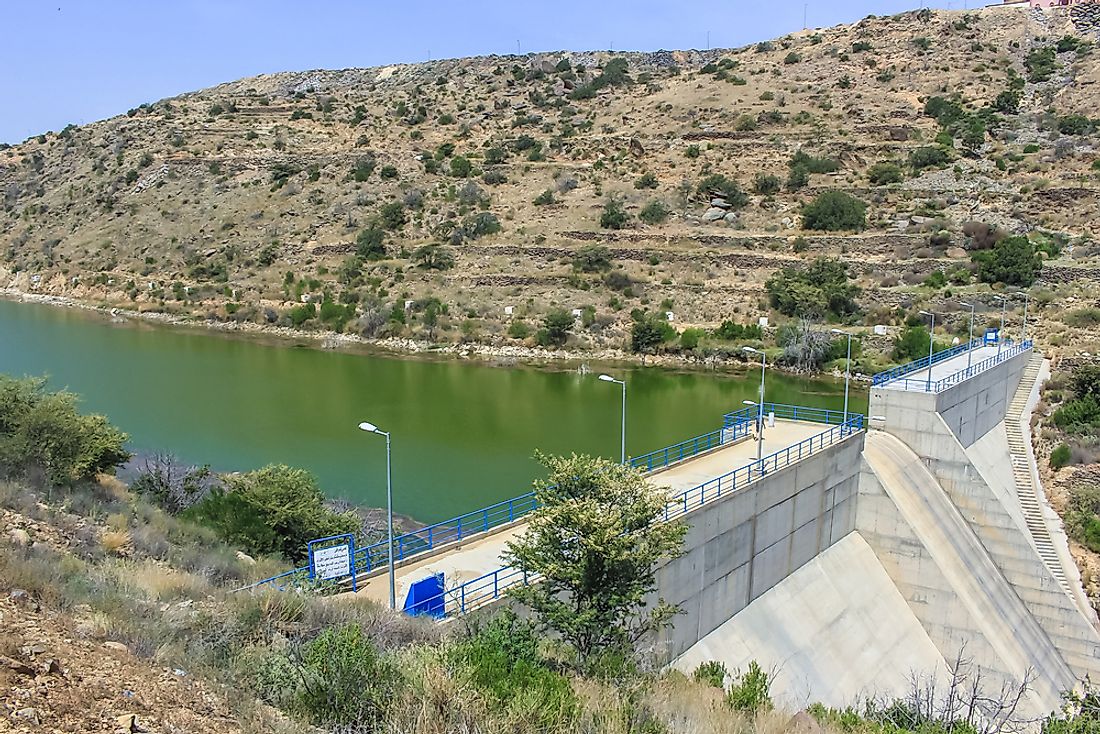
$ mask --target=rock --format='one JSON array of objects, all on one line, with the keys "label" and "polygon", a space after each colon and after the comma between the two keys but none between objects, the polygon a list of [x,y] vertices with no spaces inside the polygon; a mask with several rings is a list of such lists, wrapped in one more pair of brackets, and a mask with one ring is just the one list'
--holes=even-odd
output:
[{"label": "rock", "polygon": [[794,224],[794,220],[790,217],[784,217],[780,223],[785,229],[789,229],[793,228]]},{"label": "rock", "polygon": [[9,599],[18,603],[25,603],[31,601],[31,596],[26,590],[15,588],[9,594]]},{"label": "rock", "polygon": [[727,201],[721,198],[713,198],[710,203],[711,207],[726,209],[730,206]]},{"label": "rock", "polygon": [[946,249],[945,254],[948,257],[954,259],[967,259],[967,253],[965,249],[958,247],[953,247]]},{"label": "rock", "polygon": [[9,537],[9,541],[11,545],[18,547],[27,547],[30,543],[30,537],[26,530],[18,528],[11,530]]},{"label": "rock", "polygon": [[803,710],[792,717],[788,723],[786,730],[800,734],[824,734],[824,729],[818,721],[810,714],[807,711]]},{"label": "rock", "polygon": [[41,724],[41,718],[40,714],[36,709],[28,707],[15,711],[11,717],[36,726]]},{"label": "rock", "polygon": [[125,644],[115,641],[107,641],[103,643],[103,647],[107,649],[114,650],[120,652],[129,652],[128,648]]},{"label": "rock", "polygon": [[125,714],[115,718],[120,731],[132,734],[150,731],[140,725],[135,714]]},{"label": "rock", "polygon": [[36,673],[35,668],[18,660],[4,656],[0,656],[0,664],[16,673],[23,675],[32,676]]},{"label": "rock", "polygon": [[735,224],[738,220],[738,215],[733,212],[729,212],[725,215],[724,220],[729,224]]},{"label": "rock", "polygon": [[717,207],[710,207],[703,216],[703,221],[708,222],[714,222],[722,219],[726,216],[726,211]]},{"label": "rock", "polygon": [[237,560],[245,564],[245,565],[252,566],[256,564],[256,560],[247,554],[241,551],[237,551],[236,556]]},{"label": "rock", "polygon": [[645,150],[640,141],[636,138],[631,138],[629,145],[629,152],[636,157],[644,157],[645,153]]}]

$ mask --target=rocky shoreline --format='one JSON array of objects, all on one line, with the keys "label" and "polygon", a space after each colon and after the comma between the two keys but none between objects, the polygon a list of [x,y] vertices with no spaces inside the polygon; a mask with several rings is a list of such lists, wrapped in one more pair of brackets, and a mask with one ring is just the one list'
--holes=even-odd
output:
[{"label": "rocky shoreline", "polygon": [[[589,363],[652,366],[693,371],[713,371],[720,368],[746,369],[747,365],[737,360],[710,358],[704,361],[673,354],[640,355],[613,348],[580,351],[512,345],[497,345],[478,343],[441,344],[407,338],[370,339],[357,335],[323,331],[302,331],[287,327],[246,322],[225,322],[209,319],[205,320],[161,312],[117,308],[94,305],[71,297],[27,292],[12,288],[0,288],[0,298],[14,301],[43,304],[95,313],[117,320],[129,320],[177,327],[200,328],[221,333],[284,340],[308,340],[321,349],[357,348],[397,356],[448,358],[475,360],[505,366],[544,366],[553,365],[586,369]],[[866,375],[852,375],[853,380],[870,380]],[[843,378],[843,372],[835,371],[830,376]],[[820,373],[819,377],[828,377],[829,373]]]}]

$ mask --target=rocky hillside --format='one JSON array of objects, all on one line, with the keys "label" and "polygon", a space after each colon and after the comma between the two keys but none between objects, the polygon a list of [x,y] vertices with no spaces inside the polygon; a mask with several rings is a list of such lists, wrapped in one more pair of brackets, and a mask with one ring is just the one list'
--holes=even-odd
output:
[{"label": "rocky hillside", "polygon": [[[897,323],[897,307],[957,312],[957,328],[966,320],[957,303],[990,290],[977,282],[968,250],[984,247],[994,229],[1051,244],[1036,294],[1045,346],[1096,352],[1095,323],[1064,315],[1089,311],[1100,274],[1095,236],[1098,187],[1096,22],[1095,13],[991,8],[976,12],[915,12],[798,34],[740,49],[649,53],[558,53],[465,59],[367,69],[283,73],[246,79],[142,106],[110,120],[44,134],[0,152],[0,288],[67,296],[83,302],[222,320],[446,341],[523,342],[549,311],[580,309],[569,343],[578,349],[624,345],[634,310],[673,312],[676,325],[712,327],[729,318],[746,324],[773,313],[762,284],[775,269],[826,254],[844,259],[864,290],[859,300],[864,323]],[[814,231],[802,215],[804,204],[835,188],[855,196],[867,206],[864,230]]]}]

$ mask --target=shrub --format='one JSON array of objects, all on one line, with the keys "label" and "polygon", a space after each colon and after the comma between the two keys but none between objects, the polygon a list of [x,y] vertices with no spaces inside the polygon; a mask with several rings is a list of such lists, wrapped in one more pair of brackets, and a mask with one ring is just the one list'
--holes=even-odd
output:
[{"label": "shrub", "polygon": [[324,496],[313,476],[306,471],[281,465],[271,465],[262,469],[226,477],[224,487],[212,488],[207,497],[184,512],[183,516],[212,528],[228,543],[239,546],[253,554],[280,553],[292,562],[299,562],[307,557],[307,542],[313,539],[356,531],[360,524],[354,513],[340,514],[326,509]]},{"label": "shrub", "polygon": [[741,208],[748,204],[748,197],[742,190],[738,182],[720,174],[711,174],[704,178],[697,186],[697,193],[703,197],[718,196],[727,202],[734,209]]},{"label": "shrub", "polygon": [[877,185],[884,185],[896,183],[900,183],[904,177],[901,167],[896,164],[891,162],[884,161],[875,164],[868,170],[868,178],[871,183]]},{"label": "shrub", "polygon": [[653,200],[647,204],[639,213],[639,218],[642,222],[652,225],[659,224],[665,221],[671,213],[664,203],[658,200]]},{"label": "shrub", "polygon": [[829,313],[839,317],[855,313],[858,308],[854,299],[859,292],[858,286],[851,284],[847,269],[847,264],[839,260],[819,258],[807,267],[786,267],[779,270],[766,281],[766,288],[773,306],[783,314],[805,318],[818,317]]},{"label": "shrub", "polygon": [[419,247],[413,254],[413,259],[419,268],[426,270],[432,270],[441,271],[451,269],[454,265],[454,259],[453,255],[438,244],[429,244]]},{"label": "shrub", "polygon": [[462,178],[467,178],[470,174],[472,170],[472,165],[468,159],[461,155],[452,157],[450,164],[450,172],[453,177]]},{"label": "shrub", "polygon": [[407,222],[404,204],[399,201],[392,201],[382,206],[379,212],[379,218],[381,223],[385,229],[392,231],[401,229]]},{"label": "shrub", "polygon": [[543,326],[536,336],[540,346],[559,346],[564,345],[575,322],[574,318],[571,313],[563,309],[558,309],[550,312],[544,317]]},{"label": "shrub", "polygon": [[635,189],[656,189],[659,184],[657,177],[652,172],[647,172],[634,181],[634,185]]},{"label": "shrub", "polygon": [[[928,356],[930,344],[930,331],[922,324],[908,325],[895,338],[890,358],[898,362],[906,362],[918,360]],[[941,351],[945,346],[941,344],[936,344],[932,346],[933,351]]]},{"label": "shrub", "polygon": [[385,258],[386,254],[386,250],[384,244],[384,239],[385,235],[383,230],[374,226],[370,226],[360,231],[356,239],[356,252],[359,257],[365,260],[377,260]]},{"label": "shrub", "polygon": [[793,51],[791,51],[785,56],[784,60],[784,64],[791,65],[799,63],[802,59],[801,55]]},{"label": "shrub", "polygon": [[371,157],[367,157],[358,159],[352,171],[353,179],[357,182],[366,182],[376,167],[376,160]]},{"label": "shrub", "polygon": [[847,230],[861,232],[866,226],[866,203],[842,191],[833,190],[820,193],[814,201],[804,206],[802,211],[803,221],[803,229],[830,231]]},{"label": "shrub", "polygon": [[676,333],[663,314],[654,314],[636,313],[631,331],[631,348],[633,352],[642,354],[655,352],[660,345],[675,338]]},{"label": "shrub", "polygon": [[759,340],[763,338],[763,328],[756,324],[744,325],[728,320],[723,322],[714,332],[714,337],[726,341]]},{"label": "shrub", "polygon": [[910,152],[908,160],[909,164],[913,170],[918,172],[931,167],[938,167],[946,165],[950,159],[947,153],[942,148],[930,146],[924,146],[915,149]]},{"label": "shrub", "polygon": [[585,245],[578,249],[573,258],[572,263],[574,269],[582,272],[591,273],[607,271],[612,267],[612,258],[610,250],[606,247],[599,245]]},{"label": "shrub", "polygon": [[1025,58],[1025,67],[1028,73],[1028,80],[1034,83],[1041,83],[1049,80],[1056,69],[1056,50],[1052,45],[1032,50]]},{"label": "shrub", "polygon": [[761,195],[772,195],[779,192],[782,186],[782,182],[779,177],[771,174],[758,173],[754,180],[754,192]]},{"label": "shrub", "polygon": [[696,349],[706,335],[706,330],[695,328],[690,328],[684,330],[680,335],[680,349],[688,351]]},{"label": "shrub", "polygon": [[325,629],[315,639],[300,646],[291,657],[291,668],[296,673],[288,677],[284,685],[294,686],[290,698],[290,708],[318,725],[329,727],[354,727],[367,731],[377,730],[384,722],[388,708],[398,692],[402,679],[397,667],[381,655],[359,626],[349,624]]},{"label": "shrub", "polygon": [[991,250],[972,253],[972,260],[978,264],[978,275],[981,281],[991,283],[999,282],[1008,285],[1028,287],[1034,283],[1041,268],[1042,263],[1036,252],[1035,245],[1025,236],[1015,236],[1006,238],[996,243]]},{"label": "shrub", "polygon": [[617,230],[625,228],[629,224],[630,218],[621,201],[614,197],[609,197],[605,203],[600,220],[600,227],[607,229],[613,229]]},{"label": "shrub", "polygon": [[695,159],[699,157],[701,152],[699,146],[692,144],[694,145],[689,145],[685,151],[685,156],[691,159]]},{"label": "shrub", "polygon": [[113,473],[115,468],[128,460],[131,456],[124,448],[129,436],[113,427],[103,415],[82,415],[77,410],[77,396],[68,392],[46,392],[45,380],[36,378],[16,379],[0,374],[0,473],[9,477],[23,476],[34,470],[41,470],[52,484],[59,485],[94,479],[98,473]]},{"label": "shrub", "polygon": [[520,320],[513,320],[510,324],[507,331],[508,336],[513,339],[522,340],[527,338],[530,334],[530,327],[524,322]]},{"label": "shrub", "polygon": [[1100,552],[1100,487],[1091,484],[1079,483],[1070,487],[1070,495],[1066,515],[1066,530],[1070,536],[1087,547],[1094,552]]},{"label": "shrub", "polygon": [[398,171],[393,165],[388,165],[383,167],[380,171],[380,177],[383,179],[395,179],[399,176]]},{"label": "shrub", "polygon": [[1083,308],[1074,310],[1067,313],[1062,317],[1062,321],[1069,326],[1077,328],[1092,328],[1100,325],[1100,308],[1094,307],[1085,307]]},{"label": "shrub", "polygon": [[490,212],[479,212],[466,219],[463,224],[463,230],[466,236],[472,240],[485,236],[498,233],[503,229],[497,217]]},{"label": "shrub", "polygon": [[773,708],[773,703],[770,697],[770,677],[760,667],[756,661],[751,661],[746,672],[738,677],[731,686],[727,696],[727,702],[734,710],[752,714],[769,711]]},{"label": "shrub", "polygon": [[1069,446],[1065,443],[1061,443],[1050,454],[1049,465],[1056,470],[1062,468],[1069,464],[1071,457],[1071,451]]},{"label": "shrub", "polygon": [[728,673],[727,669],[723,663],[716,661],[710,661],[700,664],[693,673],[693,679],[719,689],[724,689],[725,685],[725,679]]},{"label": "shrub", "polygon": [[820,157],[812,156],[804,151],[800,150],[793,155],[788,164],[790,168],[804,168],[808,173],[823,174],[836,172],[839,168],[839,161],[826,157]]},{"label": "shrub", "polygon": [[1076,114],[1060,117],[1057,122],[1058,131],[1065,135],[1072,135],[1077,136],[1089,134],[1093,129],[1093,123],[1087,116]]},{"label": "shrub", "polygon": [[543,206],[552,205],[556,203],[553,189],[546,189],[533,200],[534,205],[539,206]]}]

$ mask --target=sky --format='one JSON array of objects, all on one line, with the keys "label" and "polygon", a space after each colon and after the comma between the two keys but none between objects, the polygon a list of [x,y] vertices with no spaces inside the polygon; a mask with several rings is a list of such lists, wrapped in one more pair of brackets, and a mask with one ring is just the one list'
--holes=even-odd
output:
[{"label": "sky", "polygon": [[[476,55],[563,50],[642,50],[704,48],[711,48],[740,46],[802,29],[804,16],[811,28],[855,21],[870,14],[888,15],[923,6],[921,0],[724,0],[555,0],[548,2],[517,0],[358,0],[4,0],[0,63],[6,78],[0,89],[0,142],[15,143],[45,131],[112,117],[138,105],[252,75],[271,72],[372,66]],[[923,0],[930,7],[959,9],[976,0]]]}]

